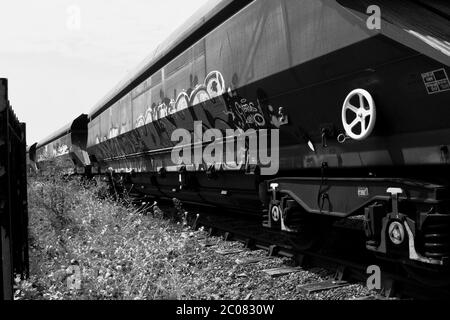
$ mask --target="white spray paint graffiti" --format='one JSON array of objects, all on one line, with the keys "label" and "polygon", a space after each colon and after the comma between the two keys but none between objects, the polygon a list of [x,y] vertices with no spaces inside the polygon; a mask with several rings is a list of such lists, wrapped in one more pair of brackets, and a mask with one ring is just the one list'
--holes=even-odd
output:
[{"label": "white spray paint graffiti", "polygon": [[138,116],[135,122],[136,128],[158,120],[167,116],[204,102],[209,101],[213,103],[218,103],[217,99],[222,99],[222,95],[226,92],[225,83],[223,76],[219,71],[211,71],[206,77],[203,84],[198,84],[190,94],[185,90],[179,93],[176,99],[172,99],[168,101],[164,101],[156,106],[150,106],[143,115]]},{"label": "white spray paint graffiti", "polygon": [[[211,71],[205,78],[204,82],[196,85],[193,90],[184,90],[180,92],[175,100],[163,97],[163,92],[161,95],[162,102],[158,105],[154,103],[145,110],[143,114],[136,115],[135,124],[135,129],[159,120],[175,113],[208,101],[214,105],[222,105],[224,109],[223,114],[231,116],[234,126],[243,130],[250,128],[257,129],[265,127],[267,121],[263,114],[261,103],[259,100],[253,102],[243,98],[239,97],[236,90],[226,86],[224,78],[221,72],[217,71]],[[100,137],[96,137],[97,144],[116,137],[130,130],[122,126],[121,128],[111,127],[107,135]],[[270,124],[277,128],[287,123],[286,121],[280,121],[280,117],[272,105],[266,105],[270,114],[268,120]],[[109,117],[112,118],[112,113]]]},{"label": "white spray paint graffiti", "polygon": [[44,146],[43,151],[42,149],[37,151],[37,161],[44,161],[50,158],[53,158],[61,156],[69,153],[70,151],[69,147],[65,144],[61,144],[51,143]]}]

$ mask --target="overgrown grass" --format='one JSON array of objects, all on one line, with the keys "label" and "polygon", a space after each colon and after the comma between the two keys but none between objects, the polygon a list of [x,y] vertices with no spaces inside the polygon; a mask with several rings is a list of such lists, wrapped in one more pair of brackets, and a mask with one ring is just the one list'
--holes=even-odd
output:
[{"label": "overgrown grass", "polygon": [[[179,286],[179,276],[171,264],[171,257],[192,253],[193,248],[190,237],[180,237],[183,227],[170,221],[145,215],[144,211],[138,209],[125,200],[116,201],[107,196],[105,184],[82,183],[78,178],[65,179],[61,174],[54,174],[34,177],[29,179],[29,234],[30,256],[30,279],[24,281],[16,280],[16,299],[183,299],[184,293]],[[81,288],[74,288],[67,284],[77,276],[74,272],[74,266],[79,266],[81,281]]]},{"label": "overgrown grass", "polygon": [[[237,264],[236,255],[224,256],[218,253],[217,249],[242,248],[241,244],[225,242],[215,236],[207,240],[215,243],[214,248],[201,245],[200,241],[207,236],[202,230],[194,231],[169,219],[162,219],[163,213],[155,207],[150,215],[132,205],[125,199],[117,201],[110,197],[105,184],[87,184],[75,178],[65,179],[57,169],[49,175],[29,178],[29,217],[30,279],[23,281],[17,280],[15,299],[217,299],[235,300],[240,299],[272,300],[277,299],[344,299],[368,293],[364,286],[357,285],[307,297],[297,285],[326,280],[326,270],[324,276],[316,272],[300,272],[274,279],[262,271],[290,263],[288,258],[276,258],[249,265]],[[266,252],[245,250],[237,256],[241,259],[266,256]],[[80,287],[72,286],[77,273],[79,267]]]}]

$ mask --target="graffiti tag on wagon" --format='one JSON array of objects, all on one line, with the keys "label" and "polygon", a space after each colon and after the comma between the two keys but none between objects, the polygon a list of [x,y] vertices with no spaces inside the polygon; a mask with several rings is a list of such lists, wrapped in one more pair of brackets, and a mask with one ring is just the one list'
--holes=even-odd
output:
[{"label": "graffiti tag on wagon", "polygon": [[214,104],[218,102],[217,100],[225,91],[223,76],[218,71],[213,71],[207,75],[203,84],[199,84],[192,90],[187,91],[185,90],[179,93],[176,99],[163,98],[161,103],[158,105],[154,103],[145,111],[145,113],[138,116],[135,123],[137,128],[138,127],[142,126],[193,106],[203,102],[210,101]]},{"label": "graffiti tag on wagon", "polygon": [[[186,121],[190,123],[196,120],[201,120],[207,126],[211,128],[215,128],[219,126],[224,129],[228,128],[245,129],[258,129],[265,128],[267,124],[260,101],[252,102],[237,94],[237,90],[227,87],[222,73],[218,71],[212,71],[205,78],[203,83],[195,85],[194,89],[186,89],[179,93],[175,100],[164,97],[164,92],[160,92],[161,100],[160,104],[152,103],[142,114],[138,115],[135,121],[135,128],[143,127],[147,124],[166,118],[170,115],[178,114],[178,118],[174,120],[177,123],[173,123],[174,129],[180,126],[179,121]],[[207,108],[198,109],[191,114],[181,113],[177,113],[191,107],[208,102],[215,106],[220,106],[223,108],[222,117],[217,115],[213,118]],[[269,113],[269,123],[277,128],[286,123],[280,123],[275,108],[271,105],[264,105],[267,109]],[[125,133],[115,128],[111,128],[109,135],[102,138],[97,138],[97,143],[99,143],[115,137],[120,134]],[[189,119],[185,119],[186,115]]]},{"label": "graffiti tag on wagon", "polygon": [[37,158],[38,161],[43,161],[50,157],[56,157],[64,155],[69,153],[70,151],[69,147],[67,145],[63,144],[61,145],[54,145],[53,148],[49,148],[49,145],[45,145],[44,150],[42,151],[38,151]]},{"label": "graffiti tag on wagon", "polygon": [[[154,104],[146,110],[144,114],[138,116],[136,120],[136,128],[178,112],[208,101],[214,105],[221,104],[224,106],[224,114],[231,115],[233,120],[238,127],[244,129],[248,124],[252,127],[263,127],[266,123],[263,115],[258,104],[257,108],[253,102],[247,102],[247,99],[236,97],[235,93],[230,88],[226,88],[223,75],[218,71],[211,71],[205,78],[203,84],[197,84],[193,90],[184,90],[180,92],[176,99],[172,99],[164,98],[164,101],[158,105]],[[230,99],[229,104],[224,98]],[[229,97],[223,95],[227,93]]]},{"label": "graffiti tag on wagon", "polygon": [[247,125],[251,127],[264,127],[266,123],[259,106],[259,104],[257,109],[253,102],[248,102],[245,98],[241,98],[240,101],[235,101],[231,108],[228,112],[232,115],[235,122],[238,122],[238,127],[242,129]]}]

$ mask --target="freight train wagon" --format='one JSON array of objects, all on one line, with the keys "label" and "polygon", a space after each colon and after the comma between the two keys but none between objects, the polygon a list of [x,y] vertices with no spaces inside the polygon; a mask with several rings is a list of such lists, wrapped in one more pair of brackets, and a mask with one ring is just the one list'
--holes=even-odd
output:
[{"label": "freight train wagon", "polygon": [[38,143],[33,144],[29,149],[28,160],[30,164],[37,163],[37,169],[45,172],[49,166],[53,165],[57,162],[61,168],[71,174],[90,174],[90,162],[89,157],[86,151],[87,137],[87,127],[88,119],[87,115],[83,114],[78,117],[71,123],[63,127]]},{"label": "freight train wagon", "polygon": [[[183,25],[146,60],[131,76],[124,80],[89,112],[87,135],[87,149],[94,172],[113,172],[127,187],[143,194],[214,206],[261,215],[265,226],[295,233],[302,229],[318,235],[321,224],[352,217],[363,220],[367,238],[366,248],[378,255],[423,268],[448,267],[450,227],[449,189],[450,99],[449,64],[450,56],[449,3],[437,1],[265,0],[245,1],[211,1]],[[257,132],[257,139],[251,139],[253,132]]]}]

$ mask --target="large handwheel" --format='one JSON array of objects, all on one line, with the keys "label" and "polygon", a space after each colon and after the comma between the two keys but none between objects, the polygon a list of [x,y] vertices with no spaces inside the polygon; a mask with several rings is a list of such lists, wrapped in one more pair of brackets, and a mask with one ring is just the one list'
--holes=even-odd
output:
[{"label": "large handwheel", "polygon": [[[374,128],[376,120],[376,110],[375,103],[370,93],[363,89],[354,89],[345,99],[342,109],[342,121],[346,134],[351,138],[358,141],[363,140],[370,136]],[[353,118],[348,116],[349,113],[353,113],[356,116]]]}]

